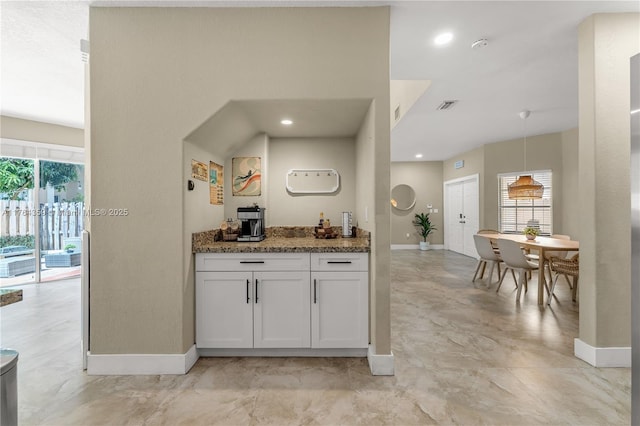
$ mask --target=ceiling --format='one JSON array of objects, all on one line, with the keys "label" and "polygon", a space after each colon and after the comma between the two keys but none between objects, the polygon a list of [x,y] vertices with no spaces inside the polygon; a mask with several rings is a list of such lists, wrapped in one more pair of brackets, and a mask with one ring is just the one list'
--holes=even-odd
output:
[{"label": "ceiling", "polygon": [[[4,1],[0,2],[1,40],[1,113],[5,115],[83,128],[84,65],[81,60],[80,39],[87,38],[89,5],[104,6],[350,6],[391,5],[390,76],[391,80],[430,80],[429,88],[395,126],[391,134],[391,161],[416,161],[415,154],[424,154],[420,161],[445,160],[486,143],[575,128],[578,122],[577,26],[590,14],[602,12],[640,12],[640,1],[533,1],[529,2],[437,1],[233,1],[160,1],[147,2],[105,1]],[[441,31],[450,31],[455,36],[449,45],[437,48],[431,40]],[[454,107],[443,112],[435,109],[444,100],[459,100]],[[472,50],[471,43],[482,38],[488,39],[488,46]],[[522,109],[532,110],[530,117],[525,121],[518,117]]]},{"label": "ceiling", "polygon": [[[215,141],[216,153],[227,157],[258,133],[265,133],[274,138],[288,138],[295,137],[310,138],[314,137],[335,138],[350,138],[356,135],[361,127],[372,100],[368,99],[350,99],[308,100],[302,99],[288,100],[281,99],[277,100],[231,100],[184,139],[206,147],[211,147],[211,142]],[[280,120],[288,118],[295,122],[290,125],[282,125]]]}]

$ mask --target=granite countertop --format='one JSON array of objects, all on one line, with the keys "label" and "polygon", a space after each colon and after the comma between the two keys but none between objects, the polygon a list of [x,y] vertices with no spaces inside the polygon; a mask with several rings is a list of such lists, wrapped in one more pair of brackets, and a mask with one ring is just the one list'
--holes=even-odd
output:
[{"label": "granite countertop", "polygon": [[5,289],[0,289],[0,306],[4,306],[21,301],[23,298],[23,291],[20,289],[14,289],[9,288]]},{"label": "granite countertop", "polygon": [[316,239],[312,233],[314,228],[288,228],[282,227],[268,230],[266,239],[260,242],[250,242],[220,241],[217,230],[193,234],[192,249],[193,253],[294,253],[309,252],[316,253],[359,252],[363,253],[370,252],[370,239],[368,233],[359,231],[356,238],[344,238],[340,237],[327,239]]},{"label": "granite countertop", "polygon": [[193,248],[195,253],[296,253],[305,252],[322,253],[345,252],[370,252],[370,247],[369,240],[365,238],[349,238],[317,239],[308,237],[302,238],[269,237],[260,242],[228,242],[220,241],[201,244]]}]

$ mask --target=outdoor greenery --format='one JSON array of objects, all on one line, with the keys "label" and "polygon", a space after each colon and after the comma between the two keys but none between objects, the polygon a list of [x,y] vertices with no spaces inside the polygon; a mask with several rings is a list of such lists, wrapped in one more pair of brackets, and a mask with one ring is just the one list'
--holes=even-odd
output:
[{"label": "outdoor greenery", "polygon": [[414,217],[413,224],[418,230],[419,236],[420,234],[426,243],[428,235],[434,231],[438,229],[430,223],[429,213],[417,213]]},{"label": "outdoor greenery", "polygon": [[35,237],[32,235],[23,235],[19,236],[6,236],[0,237],[0,247],[15,246],[25,246],[31,249],[35,248]]},{"label": "outdoor greenery", "polygon": [[[10,158],[0,158],[0,194],[11,200],[18,200],[23,190],[34,188],[34,164],[33,160]],[[57,191],[64,191],[67,183],[77,181],[80,173],[82,173],[80,165],[45,161],[40,161],[40,188],[44,188],[49,184],[54,187]]]},{"label": "outdoor greenery", "polygon": [[26,189],[32,189],[34,181],[34,165],[33,160],[6,158],[0,159],[0,193],[5,193],[12,200],[18,199],[22,191]]}]

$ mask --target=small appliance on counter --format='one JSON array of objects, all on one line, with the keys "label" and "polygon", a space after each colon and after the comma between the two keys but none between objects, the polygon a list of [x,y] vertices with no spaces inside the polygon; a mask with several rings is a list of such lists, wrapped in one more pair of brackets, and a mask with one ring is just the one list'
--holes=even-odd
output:
[{"label": "small appliance on counter", "polygon": [[342,237],[346,238],[351,237],[355,237],[355,230],[352,225],[352,212],[343,212],[342,215]]},{"label": "small appliance on counter", "polygon": [[267,209],[257,206],[245,207],[239,207],[237,210],[237,219],[241,222],[240,233],[237,239],[238,242],[258,242],[265,239],[264,212]]}]

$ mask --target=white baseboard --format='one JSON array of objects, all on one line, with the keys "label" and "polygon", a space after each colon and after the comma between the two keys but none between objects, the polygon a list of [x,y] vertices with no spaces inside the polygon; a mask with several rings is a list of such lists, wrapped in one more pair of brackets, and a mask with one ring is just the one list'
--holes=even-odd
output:
[{"label": "white baseboard", "polygon": [[367,355],[368,361],[370,368],[371,374],[375,376],[394,376],[394,356],[392,352],[388,355],[379,355],[374,353],[374,349],[370,344]]},{"label": "white baseboard", "polygon": [[576,357],[581,359],[595,367],[625,367],[630,368],[632,358],[631,351],[631,347],[606,347],[602,348],[594,347],[577,338],[574,341],[574,353]]},{"label": "white baseboard", "polygon": [[[415,244],[391,244],[391,250],[419,250],[419,245]],[[429,249],[432,250],[440,250],[444,249],[444,245],[442,245],[430,244]]]},{"label": "white baseboard", "polygon": [[197,350],[200,357],[367,357],[367,348],[322,349],[300,348],[201,348]]},{"label": "white baseboard", "polygon": [[87,357],[87,374],[92,375],[154,375],[169,374],[178,375],[185,374],[190,370],[197,360],[199,356],[194,344],[185,354],[102,354],[98,355],[89,353]]}]

